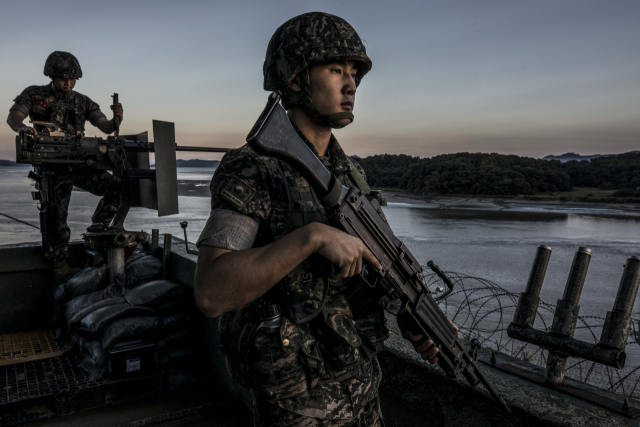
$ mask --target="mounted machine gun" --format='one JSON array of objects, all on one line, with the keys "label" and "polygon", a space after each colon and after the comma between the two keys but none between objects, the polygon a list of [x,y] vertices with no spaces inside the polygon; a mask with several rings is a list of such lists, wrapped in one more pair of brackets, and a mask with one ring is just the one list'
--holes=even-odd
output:
[{"label": "mounted machine gun", "polygon": [[[125,231],[124,222],[130,207],[142,207],[157,210],[160,217],[179,213],[177,182],[176,151],[227,152],[226,148],[179,146],[175,143],[175,123],[153,120],[154,142],[149,142],[147,132],[134,135],[120,135],[103,137],[87,137],[81,134],[76,135],[65,133],[51,123],[37,123],[45,128],[37,135],[23,133],[16,136],[16,163],[34,165],[34,171],[29,172],[29,177],[37,182],[36,191],[32,192],[33,199],[39,201],[40,219],[43,251],[47,259],[52,259],[53,253],[50,241],[57,229],[57,201],[55,196],[56,174],[62,168],[104,170],[112,171],[122,182],[121,205],[110,225],[92,224],[83,235],[87,248],[106,248],[110,257],[115,257],[112,265],[115,269],[112,275],[117,275],[124,263],[124,251],[110,251],[113,249],[129,247],[146,240],[146,233]],[[149,153],[155,153],[156,169],[150,168]],[[117,103],[117,93],[113,101]]]}]

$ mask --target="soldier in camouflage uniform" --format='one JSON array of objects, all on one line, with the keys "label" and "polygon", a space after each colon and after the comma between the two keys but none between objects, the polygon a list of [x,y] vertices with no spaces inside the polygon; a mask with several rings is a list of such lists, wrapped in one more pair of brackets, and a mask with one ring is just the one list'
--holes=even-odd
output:
[{"label": "soldier in camouflage uniform", "polygon": [[[381,269],[379,262],[360,240],[328,225],[327,211],[302,175],[285,162],[259,154],[246,145],[225,154],[211,181],[212,207],[210,217],[198,241],[199,253],[195,279],[195,296],[200,309],[209,317],[220,317],[221,342],[232,375],[240,383],[253,390],[255,426],[384,426],[378,395],[381,372],[376,356],[383,348],[389,333],[381,305],[354,316],[343,292],[358,279],[364,262]],[[356,89],[361,79],[371,68],[371,62],[357,33],[344,19],[328,14],[315,12],[301,15],[288,21],[276,30],[268,46],[264,67],[264,89],[281,91],[290,120],[301,138],[335,176],[347,187],[356,186],[368,193],[364,171],[355,161],[346,156],[332,132],[351,123]],[[334,280],[323,273],[322,257],[336,265],[340,272]],[[423,357],[435,363],[437,349],[422,350]]]},{"label": "soldier in camouflage uniform", "polygon": [[[22,124],[27,115],[33,122],[40,121],[52,123],[67,133],[75,135],[84,133],[87,119],[107,135],[115,130],[114,120],[108,120],[101,111],[99,106],[88,97],[73,90],[77,79],[82,78],[82,71],[76,57],[68,52],[55,51],[47,58],[44,69],[44,75],[51,77],[51,83],[41,86],[29,86],[15,99],[6,122],[15,132],[36,134],[43,131],[44,125],[36,124],[32,127]],[[59,282],[74,272],[66,263],[66,249],[70,236],[70,230],[67,224],[68,207],[72,190],[74,185],[91,193],[102,197],[92,217],[92,223],[110,224],[120,204],[120,180],[105,171],[70,170],[67,166],[56,169],[55,188],[57,200],[58,227],[56,236],[52,236],[51,244],[54,250],[54,272]],[[122,122],[123,114],[122,104],[110,107]]]}]

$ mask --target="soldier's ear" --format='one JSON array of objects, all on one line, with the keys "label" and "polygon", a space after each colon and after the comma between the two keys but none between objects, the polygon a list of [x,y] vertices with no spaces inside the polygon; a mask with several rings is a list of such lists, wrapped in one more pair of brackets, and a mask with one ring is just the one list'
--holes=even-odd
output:
[{"label": "soldier's ear", "polygon": [[286,86],[288,94],[294,94],[301,93],[302,91],[301,79],[299,75],[294,75],[293,78],[288,81]]}]

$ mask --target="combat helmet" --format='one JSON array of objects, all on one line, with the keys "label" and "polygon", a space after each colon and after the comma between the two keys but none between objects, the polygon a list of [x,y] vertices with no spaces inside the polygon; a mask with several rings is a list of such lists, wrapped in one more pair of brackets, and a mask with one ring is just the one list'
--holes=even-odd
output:
[{"label": "combat helmet", "polygon": [[82,77],[82,71],[79,63],[76,57],[71,53],[60,51],[53,51],[48,57],[45,63],[44,70],[44,76],[67,78],[74,79],[78,79]]},{"label": "combat helmet", "polygon": [[310,83],[308,67],[315,63],[336,60],[349,60],[358,62],[357,84],[372,67],[372,63],[360,38],[352,26],[342,18],[322,12],[310,12],[295,17],[282,24],[274,33],[269,43],[263,67],[264,89],[270,91],[281,89],[296,75],[300,75],[303,92],[303,100],[298,103],[284,102],[284,107],[288,109],[295,105],[301,105],[322,122],[333,128],[343,127],[336,124],[338,120],[348,118],[353,122],[353,113],[345,112],[326,115],[322,113],[311,99]]}]

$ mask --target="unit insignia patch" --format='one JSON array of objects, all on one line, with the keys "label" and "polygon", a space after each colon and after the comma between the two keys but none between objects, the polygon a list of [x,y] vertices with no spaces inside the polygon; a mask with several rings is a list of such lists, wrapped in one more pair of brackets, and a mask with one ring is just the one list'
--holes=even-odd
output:
[{"label": "unit insignia patch", "polygon": [[231,177],[223,186],[219,194],[222,198],[238,208],[243,207],[253,196],[257,191],[244,181],[235,177]]}]

